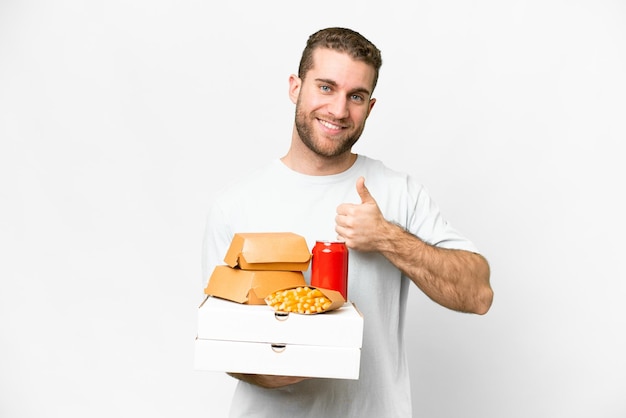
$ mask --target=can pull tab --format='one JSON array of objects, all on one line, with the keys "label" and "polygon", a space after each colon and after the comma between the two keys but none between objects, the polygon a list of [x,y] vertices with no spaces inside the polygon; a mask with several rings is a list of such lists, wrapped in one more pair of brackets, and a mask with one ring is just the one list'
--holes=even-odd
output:
[{"label": "can pull tab", "polygon": [[279,321],[283,321],[287,320],[289,316],[289,312],[284,312],[278,311],[273,315],[275,315],[275,319],[276,319]]},{"label": "can pull tab", "polygon": [[282,353],[286,348],[286,344],[271,344],[272,350],[277,353]]}]

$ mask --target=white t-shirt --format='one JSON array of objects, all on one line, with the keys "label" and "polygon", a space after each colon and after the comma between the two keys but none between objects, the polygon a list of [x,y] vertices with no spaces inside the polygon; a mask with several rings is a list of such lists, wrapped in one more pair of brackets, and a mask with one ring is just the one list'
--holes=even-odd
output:
[{"label": "white t-shirt", "polygon": [[[462,236],[445,221],[423,187],[406,174],[390,170],[379,161],[360,155],[352,167],[340,174],[325,176],[308,176],[291,170],[278,159],[231,185],[215,200],[208,214],[203,253],[203,280],[209,277],[215,265],[221,264],[235,232],[292,232],[304,236],[310,248],[319,240],[336,239],[335,224],[336,207],[342,203],[361,203],[355,187],[358,177],[363,176],[367,187],[387,220],[397,223],[431,245],[478,252],[474,245]],[[341,417],[376,418],[411,417],[411,399],[408,368],[404,344],[404,320],[410,280],[380,254],[350,251],[348,296],[364,315],[364,330],[359,380],[327,379],[311,379],[279,389],[265,389],[239,381],[231,407],[231,417]],[[309,281],[309,271],[304,275]]]}]

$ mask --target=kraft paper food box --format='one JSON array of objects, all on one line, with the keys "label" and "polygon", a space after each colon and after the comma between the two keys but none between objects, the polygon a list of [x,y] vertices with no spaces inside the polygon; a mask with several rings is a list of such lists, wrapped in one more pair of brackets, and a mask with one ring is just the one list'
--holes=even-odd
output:
[{"label": "kraft paper food box", "polygon": [[308,269],[311,259],[311,252],[304,237],[290,232],[254,232],[250,233],[235,233],[223,262],[233,268],[237,267],[246,270],[304,271]]},{"label": "kraft paper food box", "polygon": [[214,296],[244,304],[254,305],[265,304],[265,297],[278,290],[290,287],[305,286],[306,282],[301,271],[266,271],[244,270],[224,265],[220,265],[215,267],[209,279],[208,284],[204,290],[205,294]]}]

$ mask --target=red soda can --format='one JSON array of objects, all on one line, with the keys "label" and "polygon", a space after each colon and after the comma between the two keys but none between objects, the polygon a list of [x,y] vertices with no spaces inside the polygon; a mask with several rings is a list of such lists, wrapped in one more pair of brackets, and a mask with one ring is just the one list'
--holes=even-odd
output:
[{"label": "red soda can", "polygon": [[317,241],[312,251],[311,274],[311,286],[328,289],[335,290],[341,293],[346,301],[348,301],[347,295],[348,285],[348,249],[344,242],[332,241]]}]

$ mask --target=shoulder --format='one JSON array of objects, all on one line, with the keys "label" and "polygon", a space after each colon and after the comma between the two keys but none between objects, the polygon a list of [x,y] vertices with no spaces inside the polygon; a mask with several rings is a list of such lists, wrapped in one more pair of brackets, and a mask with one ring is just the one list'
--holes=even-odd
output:
[{"label": "shoulder", "polygon": [[400,180],[410,178],[409,174],[405,172],[392,168],[385,164],[383,161],[376,159],[363,155],[359,155],[359,160],[362,165],[362,169],[369,173],[380,176],[383,176],[387,178]]},{"label": "shoulder", "polygon": [[423,185],[416,180],[413,176],[406,172],[391,168],[380,160],[363,155],[359,155],[359,160],[361,165],[360,170],[366,181],[366,185],[369,184],[388,189],[392,189],[398,192],[401,191],[413,194],[423,191]]}]

